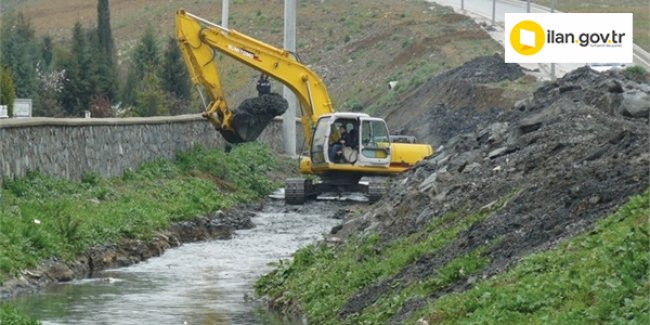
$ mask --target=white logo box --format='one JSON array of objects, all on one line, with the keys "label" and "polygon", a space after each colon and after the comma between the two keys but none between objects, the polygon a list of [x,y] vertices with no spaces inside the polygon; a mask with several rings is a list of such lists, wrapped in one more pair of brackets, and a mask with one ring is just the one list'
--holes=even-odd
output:
[{"label": "white logo box", "polygon": [[[633,15],[629,13],[506,13],[504,34],[505,62],[510,63],[633,63]],[[519,23],[527,20],[532,21],[540,25],[544,31],[544,44],[540,51],[531,55],[524,55],[517,52],[512,46],[510,40],[510,35],[514,27]],[[524,45],[535,47],[535,32],[523,29],[520,33],[519,42]],[[565,42],[554,42],[556,40]]]}]

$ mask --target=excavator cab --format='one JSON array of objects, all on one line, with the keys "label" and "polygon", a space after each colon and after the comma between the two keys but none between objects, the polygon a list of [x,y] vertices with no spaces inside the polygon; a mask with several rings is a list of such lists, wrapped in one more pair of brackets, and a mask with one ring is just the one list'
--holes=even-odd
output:
[{"label": "excavator cab", "polygon": [[[324,166],[335,168],[339,165],[351,165],[359,167],[382,167],[387,168],[390,164],[391,157],[389,132],[385,122],[379,118],[373,118],[361,113],[337,113],[330,115],[325,115],[319,118],[313,133],[310,156],[313,167]],[[342,146],[340,140],[342,136],[339,131],[341,126],[344,126],[347,132],[345,136],[346,142]],[[333,159],[334,149],[341,149],[342,155],[341,159]]]}]

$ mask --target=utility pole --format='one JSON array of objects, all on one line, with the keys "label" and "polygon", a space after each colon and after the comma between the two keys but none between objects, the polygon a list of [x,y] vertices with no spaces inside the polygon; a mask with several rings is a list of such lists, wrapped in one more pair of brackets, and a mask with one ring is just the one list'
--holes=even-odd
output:
[{"label": "utility pole", "polygon": [[493,0],[492,3],[492,21],[491,25],[494,26],[495,26],[495,22],[496,8],[496,0]]},{"label": "utility pole", "polygon": [[[285,153],[288,155],[292,156],[296,155],[296,115],[297,99],[292,90],[284,86],[283,89],[283,96],[288,102],[288,108],[283,117],[283,129]],[[285,50],[295,53],[296,51],[296,0],[285,0],[284,23],[284,46]]]},{"label": "utility pole", "polygon": [[[550,79],[551,77],[551,81],[555,81],[556,78],[555,73],[555,63],[551,63],[550,74],[551,74]],[[556,2],[556,0],[551,0],[551,13],[554,13]]]},{"label": "utility pole", "polygon": [[464,0],[461,0],[461,11],[464,12],[465,11],[464,6]]},{"label": "utility pole", "polygon": [[229,0],[222,0],[222,15],[221,24],[224,28],[228,29],[229,8]]},{"label": "utility pole", "polygon": [[527,0],[527,11],[525,12],[530,13],[531,11],[531,7],[530,0]]}]

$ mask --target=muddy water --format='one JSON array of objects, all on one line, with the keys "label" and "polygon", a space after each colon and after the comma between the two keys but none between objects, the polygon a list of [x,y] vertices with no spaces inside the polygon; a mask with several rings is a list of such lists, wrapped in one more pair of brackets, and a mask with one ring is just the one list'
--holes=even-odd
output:
[{"label": "muddy water", "polygon": [[312,208],[303,207],[302,211],[284,212],[284,208],[276,205],[267,208],[252,220],[257,228],[238,231],[232,240],[211,241],[188,244],[167,251],[161,256],[130,267],[105,271],[95,278],[52,286],[38,294],[19,297],[15,302],[18,308],[47,324],[274,324],[287,323],[270,314],[258,303],[248,298],[254,295],[253,284],[259,276],[272,268],[268,263],[289,257],[296,249],[319,239],[338,222],[330,217],[335,208],[333,203],[326,204],[319,202],[311,204]]}]

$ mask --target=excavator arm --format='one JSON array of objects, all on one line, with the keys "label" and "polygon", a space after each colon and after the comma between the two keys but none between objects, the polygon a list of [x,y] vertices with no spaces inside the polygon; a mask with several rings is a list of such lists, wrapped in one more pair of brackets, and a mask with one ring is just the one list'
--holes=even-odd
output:
[{"label": "excavator arm", "polygon": [[224,96],[215,57],[215,51],[228,55],[236,60],[272,77],[291,89],[296,95],[300,103],[302,112],[302,122],[307,145],[311,144],[311,137],[312,129],[320,116],[334,112],[326,87],[321,79],[310,69],[299,62],[291,52],[277,48],[233,30],[222,27],[185,11],[181,10],[176,13],[176,32],[178,41],[193,82],[204,87],[210,98],[210,102],[207,106],[203,116],[209,120],[215,128],[225,135],[237,133],[239,128],[235,125],[237,112],[229,107]]}]

